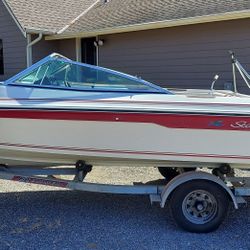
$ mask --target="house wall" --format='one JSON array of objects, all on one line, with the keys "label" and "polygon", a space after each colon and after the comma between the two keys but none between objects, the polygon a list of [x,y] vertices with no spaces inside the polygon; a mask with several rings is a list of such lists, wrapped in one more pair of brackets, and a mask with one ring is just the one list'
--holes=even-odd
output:
[{"label": "house wall", "polygon": [[100,65],[139,76],[149,81],[157,83],[165,87],[192,88],[206,88],[210,87],[213,77],[216,73],[220,73],[220,79],[217,86],[224,87],[225,82],[232,82],[232,77],[230,59],[228,51],[233,50],[243,65],[245,65],[250,71],[250,19],[242,19],[242,20],[208,23],[144,31],[109,35],[99,37],[104,40],[104,45],[100,47],[99,58]]},{"label": "house wall", "polygon": [[[76,58],[76,47],[75,49],[76,44],[75,39],[56,40],[52,41],[47,41],[43,39],[33,46],[32,50],[33,58],[33,63],[34,63],[45,57],[52,53],[59,53],[73,60],[77,59]],[[37,35],[33,35],[32,39],[35,39]]]},{"label": "house wall", "polygon": [[73,60],[76,60],[76,39],[67,39],[63,40],[60,40],[59,42],[58,53],[59,53]]},{"label": "house wall", "polygon": [[[34,63],[40,60],[45,57],[54,52],[57,52],[57,48],[59,47],[59,41],[48,41],[44,40],[44,36],[42,40],[41,40],[37,43],[32,46],[32,63]],[[35,38],[39,36],[37,35],[32,35],[32,40],[37,39]]]},{"label": "house wall", "polygon": [[9,13],[6,8],[0,0],[0,37],[3,41],[4,66],[4,75],[0,75],[0,81],[4,80],[15,74],[22,69],[26,68],[26,39]]}]

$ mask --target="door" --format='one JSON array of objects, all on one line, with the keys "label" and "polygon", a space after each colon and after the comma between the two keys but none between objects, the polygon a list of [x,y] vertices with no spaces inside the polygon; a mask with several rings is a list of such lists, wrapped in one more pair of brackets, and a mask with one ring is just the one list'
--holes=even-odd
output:
[{"label": "door", "polygon": [[93,65],[96,65],[96,48],[94,44],[96,38],[86,38],[81,40],[82,56],[82,62],[85,63]]}]

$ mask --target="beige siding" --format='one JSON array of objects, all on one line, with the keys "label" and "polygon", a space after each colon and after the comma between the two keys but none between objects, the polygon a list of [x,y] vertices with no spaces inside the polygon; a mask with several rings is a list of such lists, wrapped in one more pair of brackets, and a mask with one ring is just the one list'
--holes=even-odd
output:
[{"label": "beige siding", "polygon": [[242,63],[250,68],[250,19],[243,19],[241,20],[192,25],[161,29],[128,33],[109,35],[101,37],[104,41],[104,46],[100,48],[100,65],[136,75],[140,76],[145,79],[159,84],[163,86],[187,88],[206,88],[210,86],[213,77],[216,72],[220,74],[219,86],[223,86],[227,82],[232,82],[230,59],[228,51],[233,50]]},{"label": "beige siding", "polygon": [[4,63],[4,75],[0,75],[0,81],[6,79],[20,71],[20,70],[25,68],[26,64],[26,49],[25,51],[26,44],[26,40],[19,28],[17,26],[13,19],[10,15],[6,8],[0,0],[0,37],[3,41]]}]

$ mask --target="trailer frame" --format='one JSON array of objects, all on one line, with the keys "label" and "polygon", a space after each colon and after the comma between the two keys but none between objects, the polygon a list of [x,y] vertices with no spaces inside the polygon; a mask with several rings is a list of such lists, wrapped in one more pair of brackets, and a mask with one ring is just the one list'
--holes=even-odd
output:
[{"label": "trailer frame", "polygon": [[[74,167],[57,168],[53,167],[42,168],[32,167],[18,167],[0,166],[0,179],[40,185],[50,186],[88,192],[94,192],[114,194],[141,195],[148,195],[150,199],[151,204],[158,203],[162,209],[165,207],[166,203],[171,202],[171,198],[175,195],[175,191],[187,184],[193,183],[194,185],[198,182],[207,183],[212,186],[216,186],[218,188],[233,202],[235,209],[239,209],[239,204],[247,203],[243,197],[250,196],[250,177],[244,177],[224,176],[223,179],[218,176],[202,171],[194,171],[182,173],[171,180],[166,185],[150,184],[151,185],[134,183],[133,185],[120,185],[84,182],[84,180],[87,174],[92,171],[92,166],[88,165],[83,161],[78,161]],[[203,230],[195,228],[184,227],[184,229],[193,232],[209,232],[217,228]],[[73,180],[58,178],[59,177],[56,175],[73,176]]]}]

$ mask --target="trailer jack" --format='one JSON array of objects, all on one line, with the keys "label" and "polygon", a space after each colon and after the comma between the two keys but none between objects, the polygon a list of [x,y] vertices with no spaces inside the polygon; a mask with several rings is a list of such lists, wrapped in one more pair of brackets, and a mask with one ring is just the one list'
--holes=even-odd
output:
[{"label": "trailer jack", "polygon": [[76,169],[76,175],[75,173],[74,181],[81,182],[85,179],[86,175],[92,171],[92,165],[86,164],[85,161],[80,160],[78,161],[77,161],[75,165]]}]

